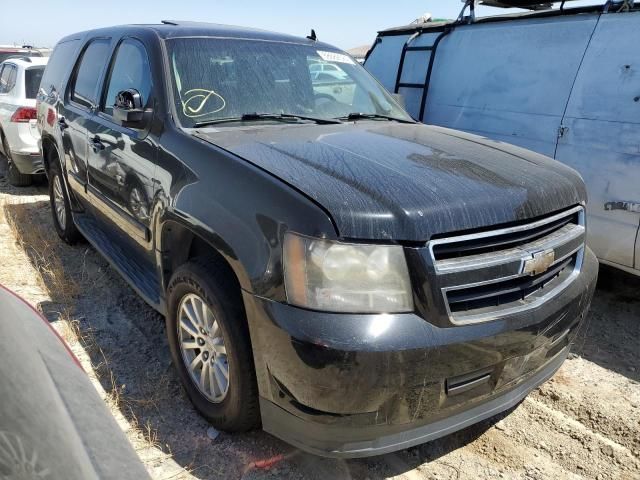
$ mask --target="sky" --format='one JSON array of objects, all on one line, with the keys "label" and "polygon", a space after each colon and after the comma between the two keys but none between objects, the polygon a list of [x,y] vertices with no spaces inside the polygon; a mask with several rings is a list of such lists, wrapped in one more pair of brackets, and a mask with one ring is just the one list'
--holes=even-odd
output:
[{"label": "sky", "polygon": [[[0,8],[0,44],[27,44],[42,47],[51,47],[61,38],[68,34],[93,28],[129,23],[158,23],[161,19],[193,20],[253,27],[306,37],[312,27],[316,30],[319,39],[343,49],[347,49],[372,43],[378,30],[409,23],[424,13],[429,11],[436,18],[457,18],[463,4],[461,0],[395,0],[391,1],[371,0],[270,0],[83,0],[28,0],[28,12],[21,7],[26,4],[16,0],[2,0]],[[484,15],[504,12],[504,10],[482,7],[479,13]]]}]

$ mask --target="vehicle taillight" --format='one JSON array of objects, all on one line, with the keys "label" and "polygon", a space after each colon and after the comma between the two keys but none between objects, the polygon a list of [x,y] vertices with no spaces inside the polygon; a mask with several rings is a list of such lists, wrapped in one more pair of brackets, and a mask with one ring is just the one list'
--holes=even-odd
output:
[{"label": "vehicle taillight", "polygon": [[10,121],[20,123],[28,122],[36,119],[36,109],[29,107],[19,107],[14,113],[11,117]]}]

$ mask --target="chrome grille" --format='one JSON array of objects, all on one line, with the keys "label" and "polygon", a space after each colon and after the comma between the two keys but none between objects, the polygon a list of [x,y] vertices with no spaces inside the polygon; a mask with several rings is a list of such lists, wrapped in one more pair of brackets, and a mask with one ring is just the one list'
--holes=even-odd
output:
[{"label": "chrome grille", "polygon": [[455,324],[467,324],[492,320],[511,314],[536,307],[564,289],[580,271],[585,243],[585,215],[583,207],[579,206],[529,223],[500,229],[432,240],[429,244],[429,252],[435,272],[434,288],[439,292],[451,322]]}]

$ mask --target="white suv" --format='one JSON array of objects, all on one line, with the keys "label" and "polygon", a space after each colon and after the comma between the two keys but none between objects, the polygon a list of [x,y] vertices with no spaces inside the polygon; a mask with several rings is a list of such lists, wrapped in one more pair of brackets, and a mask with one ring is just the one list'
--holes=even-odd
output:
[{"label": "white suv", "polygon": [[31,184],[33,174],[44,173],[43,162],[38,143],[40,137],[36,124],[36,97],[48,57],[15,57],[6,60],[0,64],[0,149],[7,159],[8,163],[7,172],[9,182],[16,186],[25,186]]},{"label": "white suv", "polygon": [[322,73],[329,75],[337,80],[343,80],[347,78],[347,74],[339,67],[332,63],[315,63],[310,65],[309,69],[312,75],[316,78]]}]

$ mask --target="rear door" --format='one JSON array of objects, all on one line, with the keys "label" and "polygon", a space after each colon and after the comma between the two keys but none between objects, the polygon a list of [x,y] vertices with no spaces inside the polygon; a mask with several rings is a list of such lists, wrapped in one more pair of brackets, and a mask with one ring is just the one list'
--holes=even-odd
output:
[{"label": "rear door", "polygon": [[89,174],[87,167],[87,155],[89,150],[87,129],[97,105],[98,85],[106,66],[111,47],[111,40],[107,38],[97,38],[89,41],[85,47],[75,67],[70,80],[65,102],[59,113],[63,119],[59,121],[62,131],[62,138],[66,156],[70,167],[66,169],[70,188],[75,192],[78,198],[86,198],[86,190]]},{"label": "rear door", "polygon": [[597,26],[577,77],[562,125],[562,134],[558,142],[556,159],[578,170],[586,182],[589,196],[588,215],[589,244],[599,258],[606,262],[630,268],[640,268],[640,258],[636,256],[640,211],[640,51],[637,47],[640,43],[640,12],[602,15]]}]

